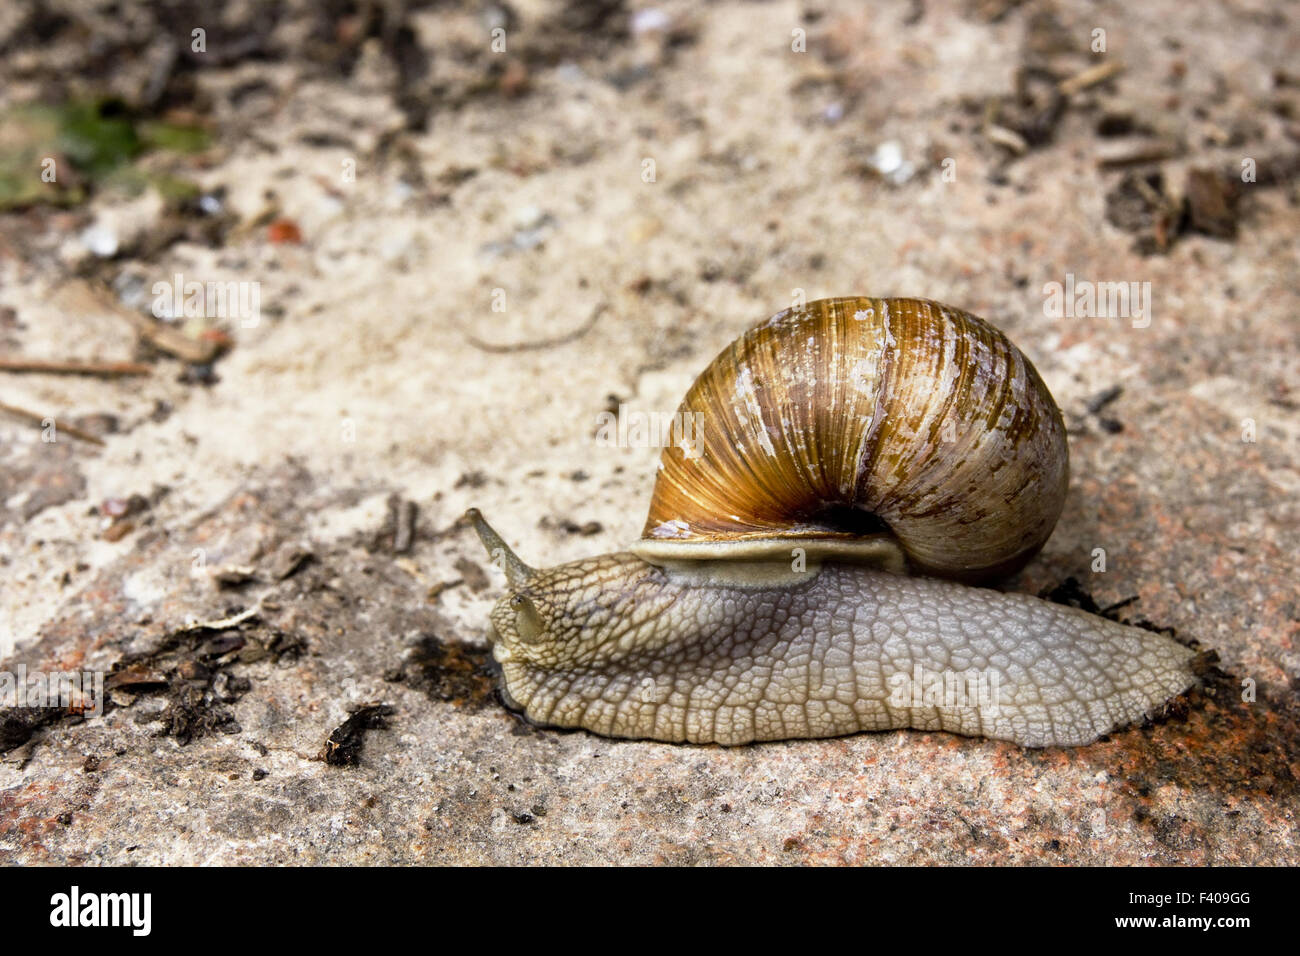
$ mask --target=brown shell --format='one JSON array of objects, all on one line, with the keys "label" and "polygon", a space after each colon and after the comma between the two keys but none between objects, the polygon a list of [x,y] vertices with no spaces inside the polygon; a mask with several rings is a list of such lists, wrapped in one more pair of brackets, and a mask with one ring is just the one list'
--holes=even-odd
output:
[{"label": "brown shell", "polygon": [[1068,478],[1068,453],[1061,413],[1032,364],[1000,331],[976,316],[932,301],[916,299],[835,298],[810,302],[801,310],[786,310],[748,331],[714,359],[690,388],[679,410],[682,415],[697,413],[693,447],[670,446],[663,452],[643,539],[694,542],[736,539],[846,538],[884,523],[917,569],[962,578],[986,577],[1017,569],[1046,542],[1062,509]]}]

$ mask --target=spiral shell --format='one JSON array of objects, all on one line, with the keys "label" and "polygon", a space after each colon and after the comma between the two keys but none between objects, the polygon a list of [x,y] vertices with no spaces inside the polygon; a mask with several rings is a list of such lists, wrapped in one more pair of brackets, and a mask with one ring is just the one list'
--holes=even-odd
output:
[{"label": "spiral shell", "polygon": [[739,542],[785,550],[803,543],[843,543],[873,532],[895,541],[915,570],[969,580],[1015,571],[1046,542],[1062,509],[1068,481],[1068,452],[1061,413],[1032,364],[997,328],[963,311],[923,299],[833,298],[785,311],[748,331],[715,358],[690,388],[678,412],[697,424],[693,441],[667,447],[663,453],[642,540],[647,554],[708,556],[694,545]]}]

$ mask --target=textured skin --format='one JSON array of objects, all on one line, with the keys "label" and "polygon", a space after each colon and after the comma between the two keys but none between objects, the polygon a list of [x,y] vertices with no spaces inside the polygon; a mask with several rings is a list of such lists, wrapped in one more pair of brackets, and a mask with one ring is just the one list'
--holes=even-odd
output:
[{"label": "textured skin", "polygon": [[[1030,747],[1085,744],[1141,718],[1192,684],[1191,651],[1163,636],[1033,598],[850,565],[827,564],[792,583],[752,587],[704,582],[648,564],[628,554],[614,554],[534,572],[493,609],[494,649],[511,703],[537,723],[583,728],[608,736],[733,745],[762,740],[824,737],[897,728],[936,730],[1008,740]],[[960,675],[967,697],[925,698],[931,682]]]}]

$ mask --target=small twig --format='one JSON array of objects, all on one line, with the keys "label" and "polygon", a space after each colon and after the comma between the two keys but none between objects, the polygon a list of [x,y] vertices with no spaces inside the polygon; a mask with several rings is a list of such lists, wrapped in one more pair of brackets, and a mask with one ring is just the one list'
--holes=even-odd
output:
[{"label": "small twig", "polygon": [[176,629],[175,633],[186,633],[203,630],[224,630],[233,628],[257,616],[260,612],[260,604],[255,604],[239,614],[226,618],[188,624]]},{"label": "small twig", "polygon": [[1103,150],[1096,161],[1101,168],[1115,168],[1163,161],[1177,155],[1180,151],[1178,144],[1165,140],[1158,139],[1119,143],[1115,148]]},{"label": "small twig", "polygon": [[401,554],[408,551],[412,543],[417,507],[414,501],[398,499],[394,504],[394,512],[395,528],[392,549],[394,553]]},{"label": "small twig", "polygon": [[59,422],[55,416],[45,415],[23,408],[0,402],[0,410],[35,424],[39,427],[45,427],[46,420],[54,422],[56,431],[60,430],[73,437],[102,447],[106,444],[101,438],[70,424]]},{"label": "small twig", "polygon": [[1106,406],[1118,398],[1123,393],[1123,387],[1119,385],[1114,385],[1100,392],[1085,401],[1085,407],[1091,413],[1095,414],[1099,412]]},{"label": "small twig", "polygon": [[89,313],[107,311],[131,324],[141,338],[157,349],[192,364],[207,365],[216,358],[222,347],[219,342],[196,340],[169,326],[139,312],[120,305],[107,287],[102,284],[80,281],[68,285],[62,294],[63,298],[71,298],[76,308]]},{"label": "small twig", "polygon": [[467,333],[466,338],[471,346],[490,353],[511,353],[549,348],[569,343],[582,337],[593,328],[606,307],[603,303],[597,306],[584,324],[571,332],[549,339],[500,345],[485,342]]},{"label": "small twig", "polygon": [[1028,151],[1028,143],[1020,134],[1006,127],[996,124],[988,124],[984,130],[986,138],[994,144],[1005,148],[1015,155],[1022,155]]},{"label": "small twig", "polygon": [[28,372],[37,373],[94,375],[109,377],[149,375],[153,368],[145,363],[123,362],[55,361],[23,358],[12,358],[0,356],[0,371],[22,373]]},{"label": "small twig", "polygon": [[1163,195],[1157,191],[1144,179],[1140,178],[1134,180],[1134,184],[1136,189],[1142,196],[1145,201],[1153,208],[1161,208],[1166,205],[1166,201]]},{"label": "small twig", "polygon": [[1135,602],[1140,599],[1138,595],[1134,595],[1119,601],[1100,609],[1097,613],[1102,616],[1106,616]]},{"label": "small twig", "polygon": [[441,594],[448,589],[456,587],[464,583],[462,578],[455,579],[434,583],[428,590],[426,596],[427,602],[432,603],[438,600]]},{"label": "small twig", "polygon": [[1060,82],[1058,89],[1061,94],[1068,96],[1103,82],[1122,72],[1124,68],[1122,63],[1116,60],[1110,60],[1101,64],[1086,69]]}]

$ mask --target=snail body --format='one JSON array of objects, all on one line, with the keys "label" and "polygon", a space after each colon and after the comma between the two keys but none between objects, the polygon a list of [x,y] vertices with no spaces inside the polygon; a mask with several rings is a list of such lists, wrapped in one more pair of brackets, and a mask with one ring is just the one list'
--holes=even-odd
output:
[{"label": "snail body", "polygon": [[1139,718],[1192,684],[1191,651],[1164,636],[1030,597],[971,586],[1018,569],[1042,547],[1062,510],[1068,478],[1068,454],[1060,412],[1031,364],[997,329],[972,315],[924,299],[823,299],[778,315],[745,333],[706,367],[679,409],[702,423],[696,441],[665,448],[642,539],[625,551],[535,571],[518,559],[475,510],[469,514],[482,541],[506,572],[509,589],[492,613],[494,655],[502,669],[504,699],[539,724],[587,729],[610,736],[727,745],[910,727],[1009,740],[1026,746],[1081,745]]}]

